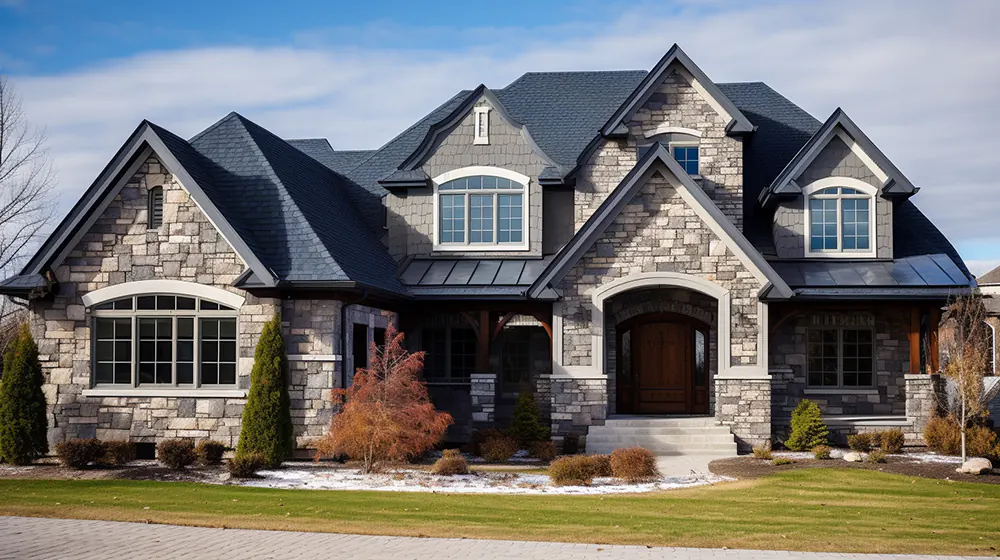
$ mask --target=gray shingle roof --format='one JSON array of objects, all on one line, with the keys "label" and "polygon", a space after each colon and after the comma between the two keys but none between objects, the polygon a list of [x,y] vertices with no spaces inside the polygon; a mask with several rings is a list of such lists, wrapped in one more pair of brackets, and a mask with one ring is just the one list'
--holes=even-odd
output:
[{"label": "gray shingle roof", "polygon": [[997,267],[978,277],[977,280],[979,285],[1000,284],[1000,266]]},{"label": "gray shingle roof", "polygon": [[287,139],[286,142],[334,171],[342,174],[350,170],[375,153],[376,150],[334,150],[326,138],[312,138],[310,139]]}]

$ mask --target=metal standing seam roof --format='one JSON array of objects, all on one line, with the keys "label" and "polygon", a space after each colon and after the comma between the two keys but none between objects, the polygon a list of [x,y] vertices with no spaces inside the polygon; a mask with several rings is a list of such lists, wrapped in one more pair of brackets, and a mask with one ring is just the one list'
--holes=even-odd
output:
[{"label": "metal standing seam roof", "polygon": [[844,287],[885,288],[905,287],[909,288],[968,287],[968,279],[947,254],[938,254],[909,257],[887,261],[771,261],[772,266],[792,288]]},{"label": "metal standing seam roof", "polygon": [[513,258],[479,259],[414,259],[404,269],[400,275],[400,282],[409,287],[529,287],[554,257],[550,256],[540,259]]}]

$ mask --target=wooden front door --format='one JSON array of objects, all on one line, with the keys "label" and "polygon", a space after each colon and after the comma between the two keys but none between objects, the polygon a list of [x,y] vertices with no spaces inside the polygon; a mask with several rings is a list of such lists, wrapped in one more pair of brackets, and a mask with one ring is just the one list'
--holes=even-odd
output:
[{"label": "wooden front door", "polygon": [[657,315],[648,317],[620,326],[618,355],[620,360],[617,380],[618,412],[625,414],[703,414],[708,412],[707,363],[707,329],[696,322],[681,316]]}]

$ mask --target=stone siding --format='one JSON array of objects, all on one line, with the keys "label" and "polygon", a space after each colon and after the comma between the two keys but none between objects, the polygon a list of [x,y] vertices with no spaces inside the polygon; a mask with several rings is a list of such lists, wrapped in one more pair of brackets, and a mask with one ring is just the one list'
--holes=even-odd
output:
[{"label": "stone siding", "polygon": [[471,375],[470,381],[471,414],[472,426],[477,429],[493,427],[495,419],[496,403],[496,392],[497,376],[493,373],[479,373]]},{"label": "stone siding", "polygon": [[734,379],[716,378],[716,418],[720,423],[729,427],[735,437],[738,449],[743,452],[749,451],[753,446],[768,444],[771,438],[771,408],[772,392],[771,379]]},{"label": "stone siding", "polygon": [[[293,420],[298,447],[310,447],[313,439],[323,435],[328,427],[335,411],[329,390],[342,387],[341,361],[335,358],[342,355],[340,345],[341,333],[339,327],[341,302],[334,300],[284,300],[282,304],[283,327],[286,351],[288,355],[288,377],[291,414]],[[300,356],[315,356],[319,359],[301,360]]]},{"label": "stone siding", "polygon": [[[892,415],[903,416],[906,412],[905,375],[909,373],[909,343],[908,339],[909,311],[904,308],[884,307],[871,313],[874,319],[875,387],[859,390],[838,390],[834,388],[808,388],[808,351],[807,338],[810,327],[810,312],[806,311],[787,320],[770,336],[773,418],[775,437],[780,440],[786,436],[790,428],[791,413],[803,398],[816,401],[825,415],[869,416],[878,415]],[[837,312],[815,311],[827,315],[837,315]]]},{"label": "stone siding", "polygon": [[[387,329],[390,323],[398,326],[398,315],[394,312],[357,304],[349,304],[346,311],[346,347],[343,353],[343,360],[346,370],[346,384],[350,385],[357,368],[364,366],[354,364],[353,350],[354,324],[367,325],[367,344],[370,348],[371,343],[375,341],[374,336],[375,329]],[[404,345],[406,340],[404,337]]]},{"label": "stone siding", "polygon": [[[507,254],[540,256],[542,251],[542,191],[536,177],[549,164],[535,149],[532,143],[516,128],[507,123],[495,108],[489,112],[489,145],[474,145],[474,115],[471,109],[462,121],[442,138],[421,167],[432,178],[451,170],[472,166],[492,166],[514,171],[530,177],[527,195],[528,218],[525,224],[530,250],[505,252],[490,251],[485,253],[492,257]],[[385,198],[388,209],[388,246],[391,254],[398,260],[408,255],[427,255],[433,253],[434,225],[434,198],[432,189],[409,189],[405,196],[390,194]],[[472,250],[465,252],[447,251],[448,255],[485,254]],[[481,100],[476,106],[486,105],[487,101]]]},{"label": "stone siding", "polygon": [[[264,324],[281,310],[276,300],[259,298],[229,286],[245,270],[242,261],[204,215],[175,178],[166,171],[154,156],[142,165],[54,272],[59,284],[59,293],[52,299],[32,302],[31,327],[38,344],[46,381],[43,388],[49,405],[50,442],[54,444],[75,437],[144,440],[174,437],[211,438],[233,445],[237,438],[244,399],[227,398],[125,397],[83,397],[82,392],[91,386],[91,316],[80,298],[85,294],[104,287],[138,280],[167,279],[194,282],[234,292],[247,298],[238,317],[238,388],[248,389],[255,347]],[[150,187],[163,186],[163,225],[155,229],[147,229],[147,198]]]},{"label": "stone siding", "polygon": [[553,434],[561,436],[572,434],[585,435],[590,425],[602,425],[607,417],[608,404],[607,399],[607,378],[575,378],[551,377],[552,396],[551,417]]}]

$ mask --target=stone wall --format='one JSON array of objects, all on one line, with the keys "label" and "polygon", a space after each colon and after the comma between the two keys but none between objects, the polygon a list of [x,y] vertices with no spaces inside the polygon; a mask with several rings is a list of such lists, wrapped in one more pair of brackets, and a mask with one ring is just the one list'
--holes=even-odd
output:
[{"label": "stone wall", "polygon": [[299,300],[286,300],[282,302],[283,327],[288,364],[288,377],[291,414],[295,428],[296,441],[299,447],[309,447],[312,439],[324,435],[335,411],[329,390],[342,387],[340,335],[340,301],[331,300],[303,299]]},{"label": "stone wall", "polygon": [[[173,176],[166,171],[155,157],[151,157],[128,182],[54,273],[59,283],[59,292],[53,299],[34,301],[31,310],[31,327],[38,344],[46,381],[43,388],[49,405],[50,442],[54,444],[76,436],[151,441],[155,438],[183,437],[210,438],[232,444],[236,441],[244,398],[224,398],[130,397],[83,397],[82,392],[91,386],[91,315],[80,300],[84,294],[104,287],[139,280],[166,279],[196,282],[237,293],[247,298],[238,317],[238,388],[248,389],[255,345],[265,323],[281,310],[276,300],[259,298],[229,286],[246,267]],[[163,186],[163,225],[153,230],[147,227],[147,197],[150,187]]]},{"label": "stone wall", "polygon": [[738,449],[743,452],[749,451],[753,446],[768,444],[771,438],[771,410],[772,388],[770,379],[738,379],[716,378],[716,418],[720,423],[729,427],[735,437]]},{"label": "stone wall", "polygon": [[496,401],[496,388],[497,376],[493,373],[477,373],[470,376],[471,417],[473,429],[479,429],[493,427],[495,419]]},{"label": "stone wall", "polygon": [[909,371],[909,309],[888,307],[858,312],[873,318],[875,365],[874,387],[865,389],[808,388],[808,354],[807,337],[813,315],[833,316],[858,313],[805,310],[782,323],[770,336],[770,349],[773,408],[772,414],[776,438],[783,439],[789,430],[791,413],[803,398],[816,401],[825,415],[871,416],[882,415],[904,415],[906,411],[905,376]]},{"label": "stone wall", "polygon": [[607,380],[603,378],[578,378],[552,377],[551,381],[552,401],[551,411],[552,431],[554,435],[563,436],[571,434],[585,435],[590,425],[602,425],[607,417]]},{"label": "stone wall", "polygon": [[[360,364],[355,364],[353,355],[354,331],[353,326],[359,324],[367,326],[367,343],[369,347],[374,340],[375,329],[387,329],[390,323],[398,325],[398,315],[394,312],[357,304],[348,304],[346,312],[346,330],[344,334],[346,339],[346,346],[343,352],[343,361],[346,373],[346,384],[349,386],[358,367],[364,367]],[[383,344],[380,340],[377,344]]]},{"label": "stone wall", "polygon": [[[442,138],[421,167],[432,178],[448,171],[470,166],[492,166],[518,172],[531,178],[527,191],[526,209],[528,213],[525,232],[529,239],[529,251],[487,252],[491,257],[506,254],[541,256],[542,246],[542,191],[536,177],[548,164],[519,129],[507,124],[496,109],[490,110],[489,145],[474,145],[474,117],[471,109],[462,121]],[[389,217],[387,242],[391,254],[398,260],[407,255],[426,255],[433,252],[434,224],[434,197],[431,188],[409,189],[405,196],[390,193],[386,199]],[[449,251],[448,255],[476,254],[476,251],[460,252]],[[484,99],[475,105],[489,105]]]}]

